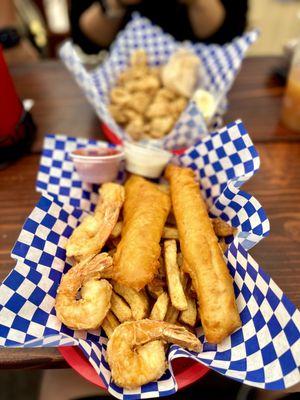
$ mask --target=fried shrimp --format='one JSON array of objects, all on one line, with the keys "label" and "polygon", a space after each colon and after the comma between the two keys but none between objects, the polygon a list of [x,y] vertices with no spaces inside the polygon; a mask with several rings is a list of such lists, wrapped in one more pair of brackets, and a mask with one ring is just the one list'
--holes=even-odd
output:
[{"label": "fried shrimp", "polygon": [[[101,324],[110,308],[111,304],[112,287],[108,281],[104,279],[99,280],[101,277],[101,272],[112,267],[112,258],[107,253],[103,253],[97,256],[97,262],[93,262],[90,258],[72,267],[62,278],[57,294],[55,305],[56,313],[59,320],[71,329],[97,329]],[[81,288],[81,299],[77,300],[76,297]]]},{"label": "fried shrimp", "polygon": [[125,322],[116,328],[108,342],[107,349],[107,360],[111,369],[112,378],[116,384],[124,388],[133,389],[152,381],[159,379],[164,373],[167,365],[165,356],[164,341],[171,343],[177,344],[190,350],[198,352],[201,350],[201,345],[196,336],[183,327],[167,323],[167,322],[146,319],[138,321],[133,321]]},{"label": "fried shrimp", "polygon": [[121,185],[114,183],[104,183],[99,191],[100,197],[94,215],[88,215],[76,229],[73,232],[67,243],[66,249],[68,257],[74,257],[78,260],[82,261],[85,257],[99,253],[110,235],[117,222],[121,208],[123,204],[125,196],[125,190]]}]

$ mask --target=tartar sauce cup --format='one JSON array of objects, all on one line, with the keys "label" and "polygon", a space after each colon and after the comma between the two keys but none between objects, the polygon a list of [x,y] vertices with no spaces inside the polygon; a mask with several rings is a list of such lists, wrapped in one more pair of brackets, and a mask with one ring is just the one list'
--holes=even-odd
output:
[{"label": "tartar sauce cup", "polygon": [[170,160],[172,158],[173,154],[167,151],[158,148],[145,146],[141,144],[138,144],[130,142],[125,142],[124,146],[126,165],[126,170],[132,173],[140,175],[149,178],[158,178],[162,173],[166,165]]},{"label": "tartar sauce cup", "polygon": [[98,184],[115,180],[118,174],[121,161],[124,159],[124,152],[120,149],[89,147],[91,148],[83,148],[72,151],[69,155],[73,161],[77,172],[83,182]]}]

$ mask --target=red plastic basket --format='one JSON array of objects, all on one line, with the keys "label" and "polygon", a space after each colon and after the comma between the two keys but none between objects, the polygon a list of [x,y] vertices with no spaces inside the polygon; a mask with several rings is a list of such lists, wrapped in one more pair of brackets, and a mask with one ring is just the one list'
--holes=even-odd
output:
[{"label": "red plastic basket", "polygon": [[[102,123],[101,124],[100,126],[101,130],[107,139],[112,143],[116,145],[122,145],[122,140],[113,132],[110,129],[106,124]],[[179,155],[183,153],[185,150],[185,148],[182,149],[172,150],[172,153]]]},{"label": "red plastic basket", "polygon": [[[88,381],[105,390],[107,390],[103,382],[92,366],[88,361],[80,349],[76,347],[70,347],[60,347],[59,350],[62,356],[72,369],[73,369]],[[173,370],[178,386],[179,390],[184,388],[196,382],[208,373],[209,369],[203,365],[191,359],[185,358],[177,358],[172,363]]]}]

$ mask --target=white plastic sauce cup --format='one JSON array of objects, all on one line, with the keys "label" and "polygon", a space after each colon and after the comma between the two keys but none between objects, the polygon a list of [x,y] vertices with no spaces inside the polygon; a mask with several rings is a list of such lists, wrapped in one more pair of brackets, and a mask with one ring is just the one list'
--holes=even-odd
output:
[{"label": "white plastic sauce cup", "polygon": [[98,148],[83,148],[75,150],[69,154],[73,161],[78,174],[83,181],[89,183],[96,183],[98,184],[115,180],[118,174],[120,163],[124,158],[124,152],[116,149],[108,148]]},{"label": "white plastic sauce cup", "polygon": [[124,147],[126,163],[126,170],[132,173],[140,175],[149,178],[158,178],[162,173],[166,165],[170,160],[172,158],[173,154],[167,151],[157,148],[145,146],[138,144],[130,142],[125,142]]}]

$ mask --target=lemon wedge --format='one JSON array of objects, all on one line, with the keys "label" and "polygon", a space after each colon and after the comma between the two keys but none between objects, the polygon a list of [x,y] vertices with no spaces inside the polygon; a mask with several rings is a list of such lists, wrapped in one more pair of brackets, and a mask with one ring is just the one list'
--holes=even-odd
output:
[{"label": "lemon wedge", "polygon": [[198,108],[202,113],[206,123],[209,123],[216,111],[217,103],[213,95],[209,92],[203,89],[197,89],[193,95],[193,99],[196,104]]}]

